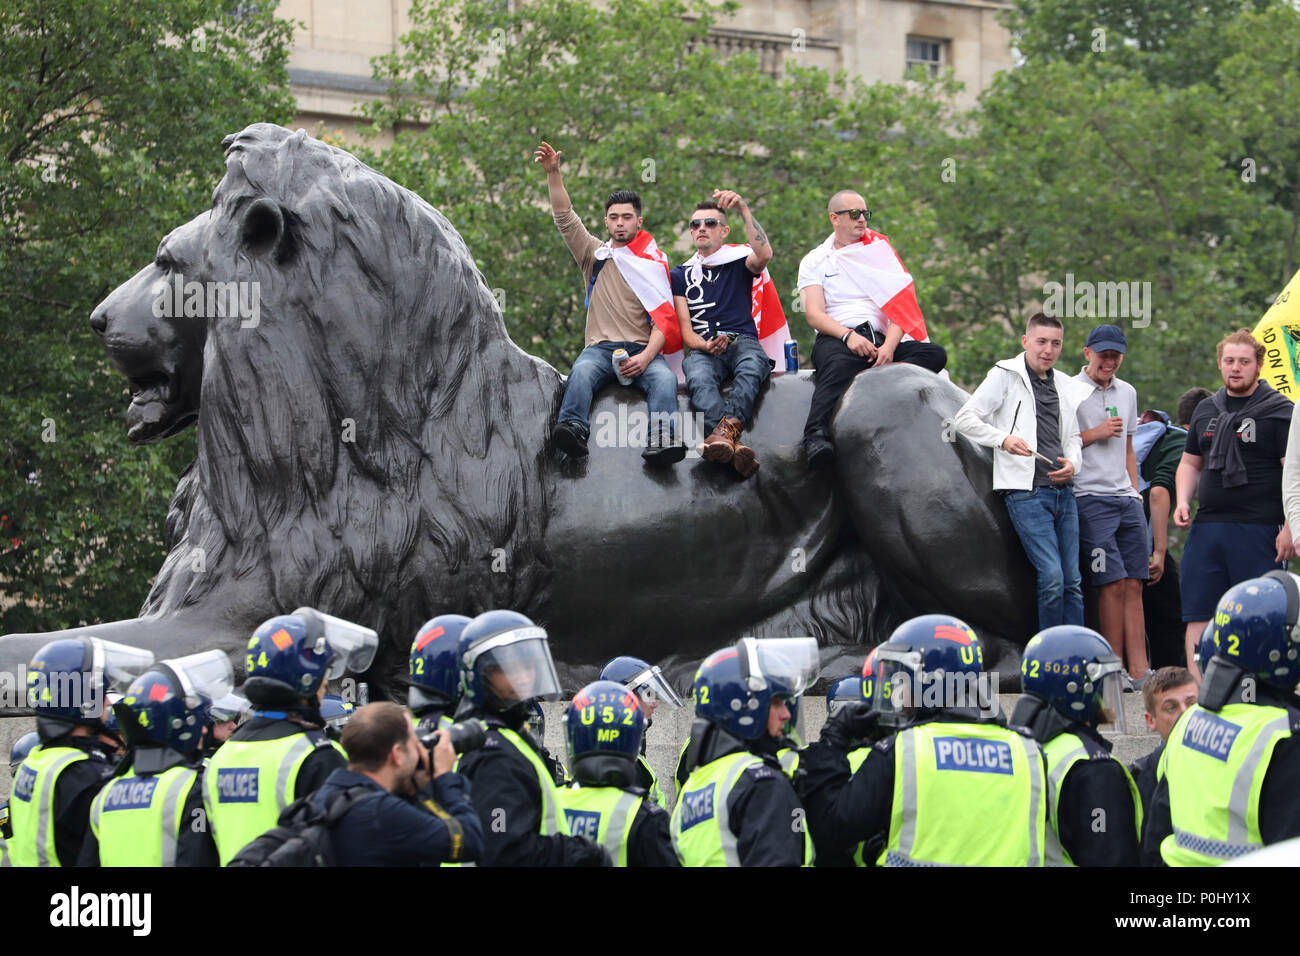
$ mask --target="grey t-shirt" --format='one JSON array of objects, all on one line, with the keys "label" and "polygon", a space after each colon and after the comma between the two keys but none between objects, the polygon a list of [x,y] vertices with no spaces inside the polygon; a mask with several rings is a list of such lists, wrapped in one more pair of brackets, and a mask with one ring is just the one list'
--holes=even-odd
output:
[{"label": "grey t-shirt", "polygon": [[1137,402],[1135,388],[1116,377],[1112,377],[1110,386],[1103,390],[1087,375],[1086,367],[1076,376],[1076,380],[1092,389],[1091,393],[1078,407],[1078,420],[1081,431],[1096,427],[1108,419],[1105,409],[1107,405],[1116,407],[1125,427],[1121,434],[1095,442],[1083,448],[1083,465],[1080,476],[1075,483],[1075,496],[1094,495],[1117,496],[1140,498],[1139,492],[1134,489],[1127,468],[1127,440],[1137,428]]},{"label": "grey t-shirt", "polygon": [[1047,472],[1057,470],[1062,466],[1057,459],[1064,455],[1060,437],[1059,410],[1059,397],[1054,384],[1054,377],[1050,371],[1045,378],[1040,378],[1026,360],[1026,367],[1033,392],[1035,407],[1038,452],[1054,462],[1049,466],[1035,458],[1034,487],[1070,486],[1070,482],[1058,483],[1047,477]]}]

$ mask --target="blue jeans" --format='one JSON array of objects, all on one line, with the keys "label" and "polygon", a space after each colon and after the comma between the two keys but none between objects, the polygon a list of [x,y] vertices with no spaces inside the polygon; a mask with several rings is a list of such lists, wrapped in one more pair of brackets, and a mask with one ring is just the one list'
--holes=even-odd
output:
[{"label": "blue jeans", "polygon": [[1079,559],[1079,524],[1073,488],[1064,487],[1040,487],[1027,491],[1012,491],[1004,495],[1008,512],[1026,553],[1037,574],[1037,599],[1040,630],[1062,624],[1083,625],[1084,621]]},{"label": "blue jeans", "polygon": [[[720,356],[701,351],[691,351],[683,362],[683,370],[693,406],[703,414],[706,432],[712,430],[724,416],[739,419],[743,425],[748,425],[759,390],[770,374],[771,368],[767,354],[756,338],[740,335]],[[734,377],[733,389],[724,401],[720,387],[730,377]]]},{"label": "blue jeans", "polygon": [[[617,382],[617,377],[612,362],[613,351],[624,347],[631,358],[647,348],[644,344],[621,342],[602,342],[585,348],[575,361],[568,378],[562,404],[557,417],[558,422],[570,421],[579,423],[585,431],[589,431],[590,408],[595,394],[608,385]],[[632,384],[646,393],[651,422],[665,421],[670,423],[674,436],[677,432],[677,377],[660,354],[651,361],[644,373],[632,380]]]}]

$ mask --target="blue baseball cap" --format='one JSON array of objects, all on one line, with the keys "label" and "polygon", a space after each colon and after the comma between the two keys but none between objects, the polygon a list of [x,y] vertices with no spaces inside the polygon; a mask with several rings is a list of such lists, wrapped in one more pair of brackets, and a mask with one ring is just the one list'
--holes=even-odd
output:
[{"label": "blue baseball cap", "polygon": [[1115,325],[1108,324],[1096,326],[1089,334],[1085,346],[1096,352],[1112,350],[1122,354],[1126,353],[1126,340],[1123,330]]}]

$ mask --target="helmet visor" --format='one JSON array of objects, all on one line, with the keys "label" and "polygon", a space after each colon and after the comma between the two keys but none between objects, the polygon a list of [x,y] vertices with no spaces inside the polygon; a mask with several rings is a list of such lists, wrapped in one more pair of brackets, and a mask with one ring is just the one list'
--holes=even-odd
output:
[{"label": "helmet visor", "polygon": [[507,708],[515,703],[534,699],[557,700],[560,695],[560,688],[544,631],[540,628],[532,627],[497,635],[488,641],[488,645],[475,656],[474,667],[478,674],[485,692]]},{"label": "helmet visor", "polygon": [[901,648],[890,648],[883,645],[877,648],[874,673],[872,678],[871,711],[880,716],[881,723],[887,726],[899,726],[905,722],[919,702],[914,699],[914,682],[922,667],[923,657],[920,652]]},{"label": "helmet visor", "polygon": [[1095,684],[1100,683],[1103,712],[1098,723],[1101,729],[1124,734],[1128,733],[1123,697],[1122,663],[1117,659],[1098,661],[1087,666],[1089,679]]},{"label": "helmet visor", "polygon": [[190,709],[198,708],[202,697],[212,701],[231,693],[234,686],[234,673],[228,656],[220,650],[211,650],[164,661],[178,679],[185,701],[185,706]]},{"label": "helmet visor", "polygon": [[250,702],[240,694],[229,693],[214,700],[210,710],[214,722],[223,722],[241,719],[252,711]]},{"label": "helmet visor", "polygon": [[658,666],[652,666],[627,682],[627,687],[638,695],[647,706],[654,704],[666,704],[674,708],[683,707],[683,701],[668,683]]},{"label": "helmet visor", "polygon": [[742,638],[737,645],[742,676],[751,691],[771,690],[789,697],[798,697],[816,681],[819,671],[819,657],[816,639],[811,637],[793,638]]},{"label": "helmet visor", "polygon": [[154,662],[154,654],[150,651],[93,637],[88,639],[91,646],[92,668],[97,684],[114,691],[125,691],[132,681],[150,668]]},{"label": "helmet visor", "polygon": [[310,608],[302,607],[292,613],[310,622],[315,618],[323,629],[325,638],[333,653],[326,675],[327,680],[338,680],[347,672],[359,674],[368,670],[373,662],[378,646],[378,636],[374,630]]}]

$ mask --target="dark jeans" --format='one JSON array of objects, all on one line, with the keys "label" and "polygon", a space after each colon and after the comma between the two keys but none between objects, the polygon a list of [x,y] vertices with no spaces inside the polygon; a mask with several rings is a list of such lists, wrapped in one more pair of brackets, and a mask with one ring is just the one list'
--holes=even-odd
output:
[{"label": "dark jeans", "polygon": [[1079,530],[1076,504],[1072,487],[1040,487],[1027,491],[1004,492],[1007,509],[1027,556],[1037,573],[1037,599],[1040,630],[1062,624],[1083,625],[1084,619],[1079,560]]},{"label": "dark jeans", "polygon": [[[720,356],[701,351],[691,351],[683,361],[683,370],[693,406],[703,414],[705,430],[710,432],[724,416],[739,419],[743,425],[748,425],[759,390],[772,371],[766,353],[756,338],[743,335],[733,341]],[[720,387],[730,377],[735,377],[730,395],[723,399]]]},{"label": "dark jeans", "polygon": [[[621,342],[603,342],[585,348],[574,363],[567,381],[563,400],[556,422],[575,421],[588,430],[591,404],[595,394],[605,387],[618,381],[612,363],[613,352],[620,347],[626,349],[631,357],[646,349],[644,344]],[[657,354],[643,374],[633,379],[630,387],[637,387],[647,394],[647,402],[652,421],[662,421],[671,425],[676,434],[677,390],[677,378],[662,356]]]},{"label": "dark jeans", "polygon": [[[816,372],[810,410],[805,428],[805,435],[825,431],[837,403],[855,376],[872,367],[875,362],[857,355],[836,338],[818,333],[812,352],[812,361]],[[937,373],[946,366],[947,355],[944,347],[931,343],[903,341],[895,348],[894,362],[914,364]],[[874,345],[883,344],[884,336],[867,322],[855,331],[872,339]]]}]

